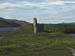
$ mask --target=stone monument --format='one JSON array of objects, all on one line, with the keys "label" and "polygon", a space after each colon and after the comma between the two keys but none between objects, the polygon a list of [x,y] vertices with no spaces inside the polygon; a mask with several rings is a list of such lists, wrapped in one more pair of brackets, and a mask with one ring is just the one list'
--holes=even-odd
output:
[{"label": "stone monument", "polygon": [[37,31],[37,18],[33,18],[33,20],[34,32],[36,35]]}]

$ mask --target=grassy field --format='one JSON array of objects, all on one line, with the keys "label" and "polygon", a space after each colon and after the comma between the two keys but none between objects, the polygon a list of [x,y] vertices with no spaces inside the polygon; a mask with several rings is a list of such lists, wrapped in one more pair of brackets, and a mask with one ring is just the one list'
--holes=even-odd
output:
[{"label": "grassy field", "polygon": [[42,32],[35,34],[33,34],[33,26],[31,25],[27,25],[24,27],[22,27],[16,30],[12,31],[4,32],[0,32],[0,56],[71,56],[71,50],[68,48],[73,48],[74,50],[75,46],[75,36],[70,36],[64,33],[64,25],[59,24],[59,25],[54,24],[56,25],[50,25],[46,24],[48,25],[44,25],[44,29],[47,31],[50,31],[48,32]]}]

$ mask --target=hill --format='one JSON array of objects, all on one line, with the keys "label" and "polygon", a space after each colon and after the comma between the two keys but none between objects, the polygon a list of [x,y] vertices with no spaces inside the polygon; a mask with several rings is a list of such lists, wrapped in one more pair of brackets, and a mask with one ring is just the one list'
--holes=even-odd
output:
[{"label": "hill", "polygon": [[0,17],[0,26],[23,26],[24,25],[29,23],[27,22],[18,20],[8,19],[7,19]]}]

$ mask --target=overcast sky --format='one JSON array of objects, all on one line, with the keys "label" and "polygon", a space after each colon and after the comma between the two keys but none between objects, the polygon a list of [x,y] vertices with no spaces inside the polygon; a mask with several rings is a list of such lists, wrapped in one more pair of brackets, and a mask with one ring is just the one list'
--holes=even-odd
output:
[{"label": "overcast sky", "polygon": [[36,17],[38,18],[38,22],[43,23],[56,23],[71,22],[75,22],[75,1],[73,0],[0,0],[0,17],[2,17],[12,19],[16,19],[28,21],[28,22],[32,22],[32,20],[35,16]]}]

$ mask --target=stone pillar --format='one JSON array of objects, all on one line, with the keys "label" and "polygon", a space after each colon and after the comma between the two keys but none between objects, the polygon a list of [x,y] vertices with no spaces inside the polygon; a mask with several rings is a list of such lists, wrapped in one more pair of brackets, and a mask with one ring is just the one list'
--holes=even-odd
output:
[{"label": "stone pillar", "polygon": [[33,23],[34,29],[34,33],[37,33],[37,18],[33,18]]}]

